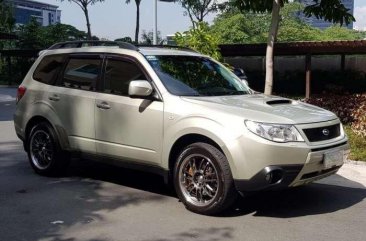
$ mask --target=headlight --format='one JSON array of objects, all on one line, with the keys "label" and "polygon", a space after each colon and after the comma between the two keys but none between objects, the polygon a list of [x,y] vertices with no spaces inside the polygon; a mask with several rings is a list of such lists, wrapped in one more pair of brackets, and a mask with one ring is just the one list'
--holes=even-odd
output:
[{"label": "headlight", "polygon": [[245,123],[246,127],[253,133],[263,138],[276,142],[303,142],[304,140],[301,136],[297,129],[292,125],[270,124],[266,123],[262,123],[246,120]]}]

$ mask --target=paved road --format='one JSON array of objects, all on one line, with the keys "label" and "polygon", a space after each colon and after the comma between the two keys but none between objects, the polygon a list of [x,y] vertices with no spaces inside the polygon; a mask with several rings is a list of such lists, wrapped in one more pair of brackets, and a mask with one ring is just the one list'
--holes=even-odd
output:
[{"label": "paved road", "polygon": [[38,176],[31,170],[21,146],[13,131],[12,114],[14,107],[14,90],[0,88],[0,241],[30,240],[35,241],[74,241],[78,240],[103,241],[112,240],[125,241],[129,240],[148,241],[180,241],[193,240],[208,241],[231,240],[277,240],[281,241],[308,240],[341,240],[364,241],[366,236],[366,182],[357,179],[359,169],[346,164],[339,174],[320,182],[303,187],[285,191],[264,193],[239,200],[233,209],[218,217],[208,217],[194,214],[184,209],[183,205],[164,186],[160,177],[86,161],[74,161],[67,175],[59,178],[50,178]]}]

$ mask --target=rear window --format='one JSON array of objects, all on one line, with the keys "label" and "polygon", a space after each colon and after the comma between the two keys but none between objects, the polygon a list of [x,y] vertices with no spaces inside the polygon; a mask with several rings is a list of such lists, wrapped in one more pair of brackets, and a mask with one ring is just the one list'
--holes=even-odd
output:
[{"label": "rear window", "polygon": [[74,57],[69,60],[63,74],[61,85],[68,88],[71,88],[94,91],[96,88],[96,83],[98,78],[100,74],[101,60],[92,58],[91,59],[85,58],[80,58]]},{"label": "rear window", "polygon": [[43,83],[52,85],[55,81],[59,72],[60,72],[64,63],[65,57],[65,55],[52,55],[50,56],[46,56],[42,59],[40,63],[36,69],[33,75],[33,79]]}]

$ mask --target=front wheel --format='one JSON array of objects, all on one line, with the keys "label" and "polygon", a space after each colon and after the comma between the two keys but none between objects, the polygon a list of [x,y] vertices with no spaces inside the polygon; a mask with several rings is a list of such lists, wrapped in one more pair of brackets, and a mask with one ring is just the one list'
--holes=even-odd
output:
[{"label": "front wheel", "polygon": [[237,193],[234,187],[233,180],[229,164],[224,154],[214,146],[206,143],[195,143],[186,147],[179,156],[176,162],[174,173],[174,183],[177,194],[180,199],[188,209],[194,212],[207,215],[212,215],[221,212],[229,207],[235,200],[237,196]]}]

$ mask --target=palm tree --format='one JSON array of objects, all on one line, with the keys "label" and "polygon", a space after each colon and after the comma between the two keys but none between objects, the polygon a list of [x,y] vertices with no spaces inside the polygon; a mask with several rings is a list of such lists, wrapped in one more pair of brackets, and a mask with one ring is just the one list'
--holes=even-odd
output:
[{"label": "palm tree", "polygon": [[[135,0],[136,8],[136,21],[135,38],[135,43],[137,44],[138,42],[140,22],[140,4],[142,0]],[[128,4],[132,1],[130,0],[126,0],[126,4]]]},{"label": "palm tree", "polygon": [[[73,2],[79,6],[82,10],[85,16],[86,20],[87,29],[88,39],[90,40],[92,39],[91,28],[89,17],[89,13],[88,8],[89,5],[92,5],[98,2],[102,2],[105,0],[68,0],[69,2]],[[63,1],[65,0],[60,0]]]}]

